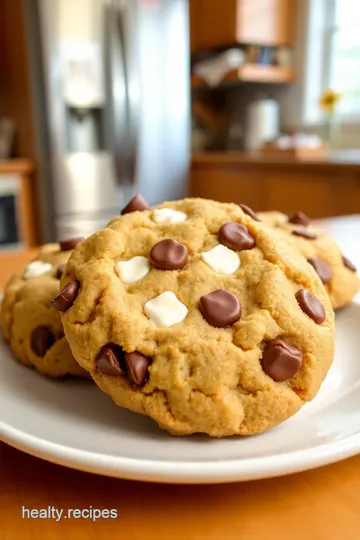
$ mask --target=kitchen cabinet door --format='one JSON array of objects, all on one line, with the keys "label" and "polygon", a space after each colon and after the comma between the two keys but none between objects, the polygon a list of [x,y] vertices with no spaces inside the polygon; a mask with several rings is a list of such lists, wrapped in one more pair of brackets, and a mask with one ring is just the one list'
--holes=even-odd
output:
[{"label": "kitchen cabinet door", "polygon": [[360,214],[360,175],[352,175],[346,176],[341,174],[333,179],[332,183],[333,189],[333,215],[337,215]]},{"label": "kitchen cabinet door", "polygon": [[236,28],[237,20],[236,16],[237,8],[237,0],[189,0],[191,53],[223,46],[230,46],[236,42]]},{"label": "kitchen cabinet door", "polygon": [[295,0],[238,0],[237,7],[237,33],[236,38],[238,42],[273,46],[284,45],[290,45],[292,42],[292,33],[293,5]]},{"label": "kitchen cabinet door", "polygon": [[262,210],[266,209],[266,198],[267,184],[266,179],[261,172],[246,170],[246,167],[239,170],[238,166],[224,165],[217,166],[201,167],[193,166],[190,172],[189,184],[189,189],[191,197],[198,197],[217,200],[223,202],[243,203],[249,206],[255,210]]},{"label": "kitchen cabinet door", "polygon": [[294,4],[296,0],[190,0],[189,8],[190,16],[191,53],[218,47],[229,47],[238,43],[266,45],[270,46],[291,45],[292,41],[292,35]]},{"label": "kitchen cabinet door", "polygon": [[303,210],[311,219],[329,217],[333,215],[333,189],[331,180],[327,175],[314,172],[287,170],[282,170],[269,172],[266,177],[268,184],[268,201],[267,199],[268,210],[277,210],[289,214],[299,210]]}]

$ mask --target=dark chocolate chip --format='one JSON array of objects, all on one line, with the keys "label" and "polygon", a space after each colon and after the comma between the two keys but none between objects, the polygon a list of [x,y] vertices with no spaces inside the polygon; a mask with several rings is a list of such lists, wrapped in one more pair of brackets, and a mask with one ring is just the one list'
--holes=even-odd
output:
[{"label": "dark chocolate chip", "polygon": [[306,226],[310,225],[311,221],[309,217],[304,213],[302,211],[298,211],[290,216],[289,217],[288,219],[289,223],[301,225]]},{"label": "dark chocolate chip", "polygon": [[261,221],[257,214],[249,207],[247,205],[243,204],[239,204],[239,205],[245,214],[246,214],[256,221]]},{"label": "dark chocolate chip", "polygon": [[288,380],[298,372],[302,365],[302,360],[303,360],[301,351],[280,339],[275,339],[268,342],[265,347],[263,352],[263,356],[261,360],[262,367],[265,373],[274,380],[278,382]]},{"label": "dark chocolate chip", "polygon": [[61,264],[57,267],[56,276],[57,279],[61,279],[62,276],[66,269],[66,264]]},{"label": "dark chocolate chip", "polygon": [[31,337],[31,349],[36,355],[43,358],[46,353],[52,346],[55,342],[55,338],[53,334],[49,328],[45,326],[40,326],[33,330]]},{"label": "dark chocolate chip", "polygon": [[314,232],[303,229],[294,229],[292,232],[293,235],[305,238],[306,239],[313,240],[317,238],[317,234]]},{"label": "dark chocolate chip", "polygon": [[311,318],[317,324],[322,324],[326,317],[325,311],[323,306],[314,294],[309,291],[305,289],[301,289],[295,295],[298,303],[303,312]]},{"label": "dark chocolate chip", "polygon": [[153,266],[162,270],[174,270],[182,268],[188,262],[188,252],[186,246],[173,239],[167,239],[159,242],[152,247],[150,254],[150,260]]},{"label": "dark chocolate chip", "polygon": [[149,205],[148,204],[141,194],[138,194],[133,197],[123,209],[121,212],[122,215],[132,212],[137,211],[141,211],[149,209]]},{"label": "dark chocolate chip", "polygon": [[80,287],[80,283],[75,280],[68,283],[56,297],[51,300],[51,303],[55,309],[64,312],[68,310],[73,304],[77,296]]},{"label": "dark chocolate chip", "polygon": [[347,268],[353,272],[356,272],[357,270],[357,269],[353,263],[347,258],[344,255],[343,258],[343,263]]},{"label": "dark chocolate chip", "polygon": [[219,289],[209,294],[205,295],[200,298],[199,308],[205,320],[212,326],[225,328],[233,324],[241,318],[241,306],[239,301],[235,295],[228,291],[223,289]]},{"label": "dark chocolate chip", "polygon": [[248,230],[246,226],[235,222],[230,222],[223,225],[220,229],[218,234],[218,238],[220,242],[229,248],[236,251],[247,250],[253,248],[255,244],[255,240]]},{"label": "dark chocolate chip", "polygon": [[74,249],[76,246],[78,244],[84,240],[86,238],[82,237],[76,237],[78,238],[73,238],[60,241],[60,247],[61,251],[68,251]]},{"label": "dark chocolate chip", "polygon": [[331,280],[332,276],[332,272],[329,266],[323,261],[319,259],[313,258],[311,258],[307,260],[313,267],[319,276],[321,280],[324,284],[326,284]]},{"label": "dark chocolate chip", "polygon": [[119,376],[124,374],[124,371],[121,365],[123,360],[123,352],[120,346],[110,343],[109,343],[103,347],[98,354],[95,361],[97,369],[106,375],[113,376]]},{"label": "dark chocolate chip", "polygon": [[125,365],[126,370],[129,378],[132,382],[139,386],[143,386],[149,378],[149,367],[151,360],[136,350],[135,352],[129,353],[125,353],[124,357]]}]

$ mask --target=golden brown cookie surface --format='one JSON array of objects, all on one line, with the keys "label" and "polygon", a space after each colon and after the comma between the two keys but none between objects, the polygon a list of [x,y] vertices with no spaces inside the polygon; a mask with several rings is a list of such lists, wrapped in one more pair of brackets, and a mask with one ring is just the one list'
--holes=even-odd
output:
[{"label": "golden brown cookie surface", "polygon": [[150,416],[163,428],[175,434],[202,432],[215,436],[258,433],[279,423],[295,413],[307,401],[315,396],[332,361],[334,345],[334,314],[322,283],[305,259],[276,231],[255,220],[238,206],[197,199],[187,199],[165,204],[155,208],[129,212],[112,220],[106,228],[96,233],[75,248],[61,282],[62,295],[54,302],[61,311],[65,332],[77,361],[90,372],[96,383],[119,405]]},{"label": "golden brown cookie surface", "polygon": [[60,317],[58,311],[51,306],[50,302],[59,289],[59,280],[64,270],[71,251],[61,251],[58,244],[49,244],[42,247],[39,253],[34,260],[14,274],[5,287],[1,310],[1,320],[4,338],[8,342],[15,357],[23,364],[34,367],[43,374],[53,377],[61,377],[65,375],[86,376],[86,372],[78,365],[73,356],[64,334]]},{"label": "golden brown cookie surface", "polygon": [[340,249],[334,240],[325,232],[318,228],[312,226],[310,220],[301,213],[297,213],[290,217],[291,222],[286,214],[275,212],[262,212],[258,214],[261,220],[265,223],[277,229],[279,233],[285,236],[301,252],[321,278],[329,295],[331,303],[334,309],[338,309],[350,303],[359,290],[360,281],[355,268],[349,260],[343,256]]}]

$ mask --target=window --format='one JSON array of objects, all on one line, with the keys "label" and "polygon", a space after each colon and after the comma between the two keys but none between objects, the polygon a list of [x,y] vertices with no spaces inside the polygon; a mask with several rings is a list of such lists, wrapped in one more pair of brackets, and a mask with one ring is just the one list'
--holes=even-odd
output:
[{"label": "window", "polygon": [[323,117],[319,104],[320,97],[324,90],[329,88],[342,94],[337,109],[337,114],[342,122],[355,122],[360,123],[360,0],[308,0],[307,42],[304,93],[304,119],[306,124],[313,124],[320,123]]},{"label": "window", "polygon": [[327,39],[329,44],[328,51],[328,58],[325,50],[325,60],[327,60],[325,67],[325,80],[326,86],[341,93],[341,99],[338,105],[337,112],[342,116],[346,116],[350,119],[351,116],[356,115],[360,118],[360,0],[330,0],[329,12],[328,33]]}]

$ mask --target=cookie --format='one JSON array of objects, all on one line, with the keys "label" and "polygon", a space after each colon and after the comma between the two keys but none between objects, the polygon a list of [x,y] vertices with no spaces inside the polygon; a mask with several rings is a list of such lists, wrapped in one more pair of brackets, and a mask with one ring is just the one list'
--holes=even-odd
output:
[{"label": "cookie", "polygon": [[297,247],[320,277],[329,295],[333,308],[338,309],[350,303],[359,290],[359,286],[360,282],[354,265],[342,253],[340,249],[330,235],[318,228],[313,227],[309,218],[302,211],[289,216],[279,212],[262,212],[257,215],[263,222],[277,229],[279,233],[283,235]]},{"label": "cookie", "polygon": [[5,288],[1,309],[1,320],[4,338],[8,342],[15,357],[24,365],[32,366],[45,375],[52,377],[61,377],[67,375],[72,375],[82,377],[88,377],[88,373],[78,365],[73,356],[64,334],[59,312],[51,306],[50,301],[59,290],[59,281],[65,269],[72,247],[77,244],[73,242],[59,248],[59,244],[49,244],[42,247],[36,258],[25,267],[21,269],[10,279]]},{"label": "cookie", "polygon": [[259,433],[287,419],[315,396],[332,362],[334,349],[334,313],[321,280],[304,258],[283,236],[251,216],[251,212],[236,205],[198,199],[187,199],[148,209],[143,200],[131,202],[127,211],[76,247],[61,280],[62,291],[52,302],[61,312],[65,333],[76,359],[91,375],[98,386],[112,397],[117,405],[150,416],[163,428],[176,435],[200,432],[219,437],[237,434]]}]

